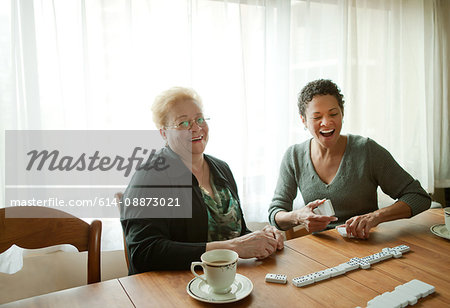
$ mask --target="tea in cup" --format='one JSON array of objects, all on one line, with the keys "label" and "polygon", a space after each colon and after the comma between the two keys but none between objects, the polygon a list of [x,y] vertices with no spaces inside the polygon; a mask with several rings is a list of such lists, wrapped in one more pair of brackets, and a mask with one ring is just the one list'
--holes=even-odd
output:
[{"label": "tea in cup", "polygon": [[[206,252],[201,255],[201,262],[191,262],[191,272],[197,277],[202,280],[210,286],[214,293],[223,294],[227,293],[231,290],[231,286],[235,279],[238,258],[238,254],[234,251],[226,249],[218,249],[212,250]],[[195,266],[201,266],[204,272],[204,276],[201,276],[195,272]]]}]

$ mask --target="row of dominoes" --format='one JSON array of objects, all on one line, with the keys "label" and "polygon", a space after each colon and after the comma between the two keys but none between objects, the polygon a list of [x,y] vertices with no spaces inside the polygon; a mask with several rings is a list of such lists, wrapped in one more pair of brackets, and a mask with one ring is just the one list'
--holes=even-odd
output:
[{"label": "row of dominoes", "polygon": [[397,258],[401,257],[403,253],[410,251],[410,247],[405,245],[401,245],[393,248],[385,248],[380,252],[366,257],[360,258],[353,258],[348,261],[337,266],[313,273],[299,277],[293,279],[292,281],[295,286],[300,287],[304,286],[327,279],[333,277],[344,274],[348,272],[359,268],[366,269],[370,268],[371,264],[373,264],[387,259],[392,257]]},{"label": "row of dominoes", "polygon": [[418,299],[425,297],[434,292],[435,292],[435,287],[431,285],[416,279],[414,279],[404,284],[397,286],[394,291],[390,292],[386,292],[373,298],[373,299],[367,302],[367,307],[374,308],[391,308],[389,307],[396,308],[405,307],[409,304],[410,305],[416,304]]}]

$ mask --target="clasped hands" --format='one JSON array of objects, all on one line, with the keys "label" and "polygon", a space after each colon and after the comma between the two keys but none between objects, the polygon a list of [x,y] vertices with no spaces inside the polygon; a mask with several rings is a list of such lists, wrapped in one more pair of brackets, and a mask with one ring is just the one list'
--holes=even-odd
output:
[{"label": "clasped hands", "polygon": [[234,250],[238,253],[240,258],[251,258],[255,257],[259,259],[263,259],[266,258],[272,254],[277,250],[283,249],[284,245],[284,239],[282,234],[279,230],[272,226],[266,225],[262,230],[253,232],[237,238],[233,240]]}]

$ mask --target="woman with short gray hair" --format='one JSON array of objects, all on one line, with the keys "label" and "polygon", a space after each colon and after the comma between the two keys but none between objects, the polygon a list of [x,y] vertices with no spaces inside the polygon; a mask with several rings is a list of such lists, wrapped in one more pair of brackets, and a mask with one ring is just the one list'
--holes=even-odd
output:
[{"label": "woman with short gray hair", "polygon": [[[165,147],[155,154],[154,160],[163,158],[170,168],[158,171],[153,168],[137,170],[124,194],[123,200],[143,199],[147,191],[141,187],[154,187],[163,186],[175,192],[182,190],[189,190],[189,197],[192,201],[192,218],[163,218],[133,217],[134,207],[127,207],[121,213],[121,221],[125,236],[130,264],[129,275],[152,270],[190,269],[191,262],[198,260],[205,251],[222,248],[236,251],[241,258],[266,258],[277,250],[283,248],[283,237],[280,231],[271,226],[266,226],[262,231],[251,232],[247,229],[237,191],[237,186],[229,166],[223,161],[204,153],[209,137],[208,118],[204,116],[202,103],[198,94],[190,88],[175,87],[163,92],[156,98],[152,108],[154,121],[166,143]],[[190,185],[180,185],[180,177],[187,176]],[[155,162],[149,161],[150,166]],[[174,173],[174,166],[178,166]]]}]

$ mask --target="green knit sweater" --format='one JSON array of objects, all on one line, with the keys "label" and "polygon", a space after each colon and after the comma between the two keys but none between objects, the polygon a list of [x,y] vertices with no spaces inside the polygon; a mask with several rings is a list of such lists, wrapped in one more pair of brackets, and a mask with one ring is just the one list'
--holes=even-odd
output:
[{"label": "green knit sweater", "polygon": [[335,177],[331,183],[326,184],[320,179],[315,170],[310,157],[310,144],[311,140],[289,147],[285,154],[281,164],[279,178],[269,210],[269,220],[273,225],[277,226],[274,219],[275,214],[280,211],[291,211],[293,202],[297,194],[297,188],[299,188],[305,204],[318,199],[331,199],[338,221],[331,223],[328,227],[332,227],[342,224],[351,217],[372,212],[378,209],[377,194],[377,187],[380,186],[383,191],[394,199],[403,201],[409,205],[413,216],[429,208],[432,200],[418,181],[413,179],[394,159],[388,151],[371,139],[355,135],[348,135],[346,149]]}]

